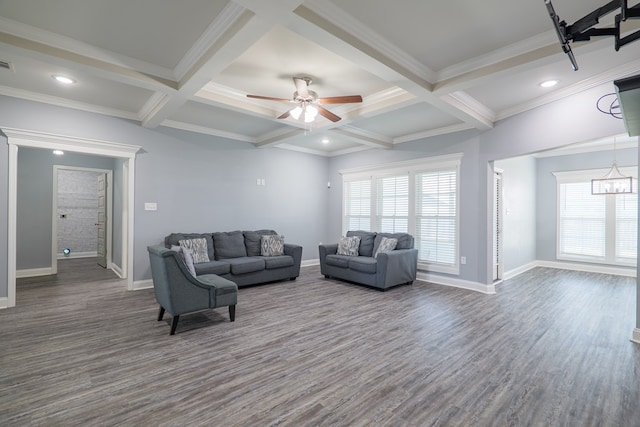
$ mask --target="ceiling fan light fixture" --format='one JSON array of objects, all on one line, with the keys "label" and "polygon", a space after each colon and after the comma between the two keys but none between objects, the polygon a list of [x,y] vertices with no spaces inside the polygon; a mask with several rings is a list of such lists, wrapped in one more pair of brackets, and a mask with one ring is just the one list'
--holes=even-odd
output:
[{"label": "ceiling fan light fixture", "polygon": [[299,106],[296,107],[290,111],[290,115],[296,120],[299,120],[300,116],[302,113],[303,109]]},{"label": "ceiling fan light fixture", "polygon": [[315,119],[318,113],[318,109],[313,106],[309,105],[307,105],[304,110],[305,111],[304,120],[307,123],[313,122]]}]

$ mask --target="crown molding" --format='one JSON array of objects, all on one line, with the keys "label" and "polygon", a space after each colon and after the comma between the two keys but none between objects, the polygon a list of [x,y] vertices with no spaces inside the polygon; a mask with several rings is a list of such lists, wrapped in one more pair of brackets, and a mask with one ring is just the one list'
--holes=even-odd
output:
[{"label": "crown molding", "polygon": [[536,50],[558,42],[557,36],[554,31],[549,31],[512,44],[477,57],[453,65],[445,68],[438,72],[436,81],[439,83],[455,77],[476,71],[485,67],[499,63],[518,56],[524,53]]},{"label": "crown molding", "polygon": [[255,144],[257,140],[251,136],[228,132],[206,127],[173,120],[166,120],[162,122],[161,126],[197,133],[220,137],[222,138]]},{"label": "crown molding", "polygon": [[211,47],[216,42],[234,25],[247,9],[232,2],[228,2],[223,10],[208,27],[182,58],[172,72],[176,77],[178,81],[182,81],[188,73]]},{"label": "crown molding", "polygon": [[382,55],[400,66],[430,83],[434,82],[436,78],[436,73],[410,55],[402,49],[381,36],[358,20],[345,12],[337,6],[330,2],[318,0],[312,0],[304,3],[304,7],[316,14],[329,21],[344,31],[373,48]]},{"label": "crown molding", "polygon": [[4,33],[22,38],[76,54],[125,68],[133,70],[168,80],[175,80],[172,70],[134,58],[114,52],[96,47],[92,45],[61,35],[1,17],[0,18],[0,27]]},{"label": "crown molding", "polygon": [[[548,94],[530,101],[504,110],[497,113],[495,120],[498,121],[512,116],[555,101],[578,94],[579,93],[611,82],[616,79],[632,75],[640,70],[640,60],[636,60],[597,75],[565,88],[557,90]],[[612,86],[612,92],[616,91]]]},{"label": "crown molding", "polygon": [[424,131],[405,135],[400,137],[394,138],[393,143],[398,144],[404,143],[432,137],[442,135],[463,131],[475,129],[475,126],[465,123],[458,124]]},{"label": "crown molding", "polygon": [[80,102],[58,97],[37,93],[20,89],[4,86],[0,86],[0,95],[2,95],[41,103],[93,113],[122,118],[136,121],[140,120],[138,114],[132,112]]}]

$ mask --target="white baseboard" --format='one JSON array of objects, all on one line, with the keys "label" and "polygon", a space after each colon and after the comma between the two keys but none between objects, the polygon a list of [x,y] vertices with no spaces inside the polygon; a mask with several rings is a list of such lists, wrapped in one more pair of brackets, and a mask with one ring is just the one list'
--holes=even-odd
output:
[{"label": "white baseboard", "polygon": [[47,267],[43,268],[25,269],[20,270],[16,270],[16,278],[20,278],[33,277],[51,275],[53,274],[51,267]]},{"label": "white baseboard", "polygon": [[153,288],[153,282],[150,278],[146,280],[134,281],[133,284],[133,290],[137,290],[148,289]]},{"label": "white baseboard", "polygon": [[521,274],[538,266],[538,261],[533,261],[526,264],[503,273],[503,280],[507,280],[517,276]]},{"label": "white baseboard", "polygon": [[631,341],[637,344],[640,344],[640,328],[635,328],[633,331]]},{"label": "white baseboard", "polygon": [[95,251],[91,252],[78,252],[76,253],[72,252],[67,256],[66,256],[62,253],[58,253],[57,255],[57,259],[78,258],[84,258],[97,257],[97,253],[98,252]]},{"label": "white baseboard", "polygon": [[305,260],[301,261],[301,267],[305,267],[321,265],[319,259],[313,259],[311,260]]},{"label": "white baseboard", "polygon": [[495,294],[495,284],[484,284],[455,278],[436,275],[424,272],[418,272],[417,279],[431,283],[465,289],[480,292],[486,294]]},{"label": "white baseboard", "polygon": [[565,262],[545,261],[537,261],[537,266],[541,267],[561,269],[576,271],[590,272],[597,273],[615,275],[629,277],[636,277],[636,268],[630,268],[620,267],[601,265],[585,264]]},{"label": "white baseboard", "polygon": [[119,278],[123,278],[124,277],[123,274],[121,267],[114,263],[111,263],[111,269]]},{"label": "white baseboard", "polygon": [[6,297],[0,297],[0,309],[3,309],[8,308],[8,298]]}]

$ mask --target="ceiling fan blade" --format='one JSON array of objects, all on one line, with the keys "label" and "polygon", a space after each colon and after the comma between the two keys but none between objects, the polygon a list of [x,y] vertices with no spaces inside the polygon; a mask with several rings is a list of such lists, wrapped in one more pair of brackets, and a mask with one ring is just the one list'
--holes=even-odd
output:
[{"label": "ceiling fan blade", "polygon": [[290,116],[290,114],[291,110],[289,110],[287,111],[281,115],[276,118],[278,119],[285,119]]},{"label": "ceiling fan blade", "polygon": [[337,121],[341,120],[341,118],[325,108],[319,105],[316,105],[317,110],[318,108],[318,113],[329,120],[333,122],[337,122]]},{"label": "ceiling fan blade", "polygon": [[330,97],[318,98],[316,102],[320,104],[330,104],[353,103],[358,103],[362,102],[362,97],[359,95],[352,95],[348,96],[340,96]]},{"label": "ceiling fan blade", "polygon": [[303,78],[297,77],[293,77],[293,80],[296,87],[296,90],[299,96],[303,98],[307,98],[311,95],[309,95],[308,86],[308,80]]},{"label": "ceiling fan blade", "polygon": [[278,98],[265,96],[247,94],[246,96],[249,98],[261,99],[266,100],[278,101],[283,102],[291,102],[291,99]]}]

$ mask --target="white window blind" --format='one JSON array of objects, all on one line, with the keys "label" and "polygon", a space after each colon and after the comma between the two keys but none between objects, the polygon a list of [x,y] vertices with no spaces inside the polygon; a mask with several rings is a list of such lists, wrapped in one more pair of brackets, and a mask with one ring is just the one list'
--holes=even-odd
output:
[{"label": "white window blind", "polygon": [[377,192],[376,199],[376,230],[382,232],[390,233],[403,232],[408,232],[409,202],[409,178],[407,174],[402,176],[383,177],[376,179],[376,188]]},{"label": "white window blind", "polygon": [[[591,195],[590,179],[594,176],[601,176],[605,171],[555,172],[558,183],[558,259],[617,265],[635,266],[637,259],[637,194]],[[623,173],[637,177],[637,168],[625,168]]]},{"label": "white window blind", "polygon": [[368,168],[355,169],[343,172],[343,233],[352,230],[363,230],[392,233],[405,232],[414,235],[418,257],[419,269],[424,270],[452,274],[459,274],[458,256],[459,252],[459,195],[459,169],[461,153],[427,159],[411,160]]},{"label": "white window blind", "polygon": [[635,263],[637,260],[637,194],[623,194],[614,196],[616,203],[616,211],[615,228],[616,232],[615,247],[615,254],[616,260],[622,262]]},{"label": "white window blind", "polygon": [[451,265],[456,265],[457,253],[456,247],[457,237],[457,210],[456,193],[457,174],[455,169],[435,172],[425,172],[416,174],[416,244],[419,249],[419,260],[424,262]]},{"label": "white window blind", "polygon": [[371,227],[371,179],[352,181],[344,182],[344,204],[345,215],[344,219],[347,230],[361,230],[370,231]]},{"label": "white window blind", "polygon": [[560,184],[559,234],[560,244],[560,255],[571,256],[584,256],[605,259],[605,229],[606,225],[605,210],[606,196],[592,196],[590,182],[580,182],[577,183]]}]

